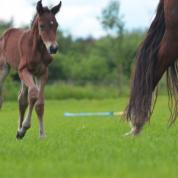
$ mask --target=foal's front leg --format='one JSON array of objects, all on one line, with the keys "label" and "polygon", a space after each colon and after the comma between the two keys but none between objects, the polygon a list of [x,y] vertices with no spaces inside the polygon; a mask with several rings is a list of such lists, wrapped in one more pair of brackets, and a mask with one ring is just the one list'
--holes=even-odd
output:
[{"label": "foal's front leg", "polygon": [[27,110],[28,102],[28,89],[25,85],[23,81],[21,81],[21,87],[18,98],[19,106],[19,124],[18,129],[19,131],[22,127],[22,124],[24,119],[26,108]]},{"label": "foal's front leg", "polygon": [[44,138],[45,136],[44,126],[43,123],[44,107],[44,91],[45,85],[47,81],[48,77],[48,72],[46,69],[46,72],[41,77],[37,79],[37,83],[39,90],[39,96],[37,101],[35,105],[35,109],[38,117],[39,123],[39,132],[40,138]]},{"label": "foal's front leg", "polygon": [[29,70],[25,68],[24,70],[23,68],[23,70],[19,72],[19,76],[20,78],[25,84],[28,88],[28,99],[29,107],[27,115],[22,124],[22,126],[19,131],[18,131],[16,136],[18,140],[19,139],[22,139],[25,135],[26,131],[30,128],[31,124],[31,117],[34,105],[36,102],[38,98],[39,94],[38,88],[36,86],[34,82],[32,74],[28,71]]}]

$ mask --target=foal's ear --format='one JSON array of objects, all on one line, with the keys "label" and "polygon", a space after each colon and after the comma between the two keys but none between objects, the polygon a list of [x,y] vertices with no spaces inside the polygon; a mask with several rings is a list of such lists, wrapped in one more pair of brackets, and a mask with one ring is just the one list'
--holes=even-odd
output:
[{"label": "foal's ear", "polygon": [[44,10],[42,4],[42,0],[41,0],[37,2],[37,4],[36,8],[39,15],[43,14]]},{"label": "foal's ear", "polygon": [[59,11],[61,7],[62,3],[60,0],[60,3],[56,6],[51,9],[51,11],[55,16]]}]

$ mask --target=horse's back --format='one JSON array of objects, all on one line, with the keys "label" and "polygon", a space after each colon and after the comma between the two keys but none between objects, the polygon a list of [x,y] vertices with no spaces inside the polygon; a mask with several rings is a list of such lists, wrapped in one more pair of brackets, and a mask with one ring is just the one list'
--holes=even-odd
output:
[{"label": "horse's back", "polygon": [[11,66],[15,69],[17,69],[20,61],[19,47],[19,41],[24,33],[24,30],[22,29],[14,28],[10,28],[4,33],[0,40],[1,55],[1,59],[2,59]]},{"label": "horse's back", "polygon": [[177,31],[178,25],[178,1],[176,0],[164,0],[164,6],[165,20],[167,28],[167,29]]}]

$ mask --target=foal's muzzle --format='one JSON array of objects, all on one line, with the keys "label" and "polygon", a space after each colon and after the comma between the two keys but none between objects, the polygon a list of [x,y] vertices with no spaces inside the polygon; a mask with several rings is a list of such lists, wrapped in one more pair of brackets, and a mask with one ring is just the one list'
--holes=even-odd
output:
[{"label": "foal's muzzle", "polygon": [[58,50],[58,45],[53,46],[52,44],[49,49],[50,54],[56,54]]},{"label": "foal's muzzle", "polygon": [[51,43],[53,42],[44,42],[47,49],[50,54],[56,54],[59,48],[57,42]]}]

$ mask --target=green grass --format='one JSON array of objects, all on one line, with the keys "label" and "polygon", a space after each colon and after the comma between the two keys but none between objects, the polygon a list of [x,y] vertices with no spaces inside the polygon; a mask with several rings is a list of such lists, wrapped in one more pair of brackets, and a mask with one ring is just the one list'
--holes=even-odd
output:
[{"label": "green grass", "polygon": [[178,178],[178,128],[176,125],[168,129],[167,119],[169,115],[166,97],[159,97],[150,125],[148,123],[140,136],[136,138],[121,136],[129,130],[128,124],[117,117],[100,117],[64,118],[62,114],[66,111],[74,112],[87,111],[122,111],[127,102],[127,98],[100,100],[78,100],[46,101],[45,119],[45,123],[47,138],[43,140],[38,139],[38,129],[36,115],[33,114],[32,127],[28,132],[24,140],[18,142],[15,138],[16,129],[17,125],[18,109],[16,102],[6,102],[0,114],[0,174],[0,178],[169,178]]},{"label": "green grass", "polygon": [[[98,99],[96,100],[105,99],[114,99],[120,97],[128,97],[130,92],[128,81],[118,86],[116,83],[111,85],[105,83],[101,84],[97,83],[96,84],[92,83],[87,83],[82,85],[73,83],[59,82],[55,82],[53,83],[48,83],[45,88],[45,98],[49,100],[59,100],[72,99],[70,98],[77,99]],[[9,101],[13,101],[17,100],[17,96],[19,92],[20,87],[20,83],[12,81],[9,77],[8,79],[5,83],[3,90],[3,94],[5,99]],[[167,95],[167,90],[165,82],[165,80],[161,80],[159,88],[159,94],[163,95]]]},{"label": "green grass", "polygon": [[[116,98],[121,95],[128,96],[129,90],[128,86],[122,87],[122,89],[118,90],[118,86],[113,86],[88,84],[81,86],[83,85],[77,85],[60,82],[56,82],[56,83],[46,85],[45,90],[45,95],[46,99],[51,100],[58,99],[56,100],[72,99],[70,98],[77,99],[101,99]],[[20,83],[14,82],[10,81],[6,82],[4,88],[3,94],[5,99],[13,101],[17,100],[17,97],[20,86]]]}]

